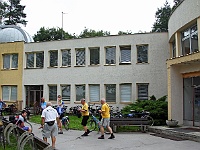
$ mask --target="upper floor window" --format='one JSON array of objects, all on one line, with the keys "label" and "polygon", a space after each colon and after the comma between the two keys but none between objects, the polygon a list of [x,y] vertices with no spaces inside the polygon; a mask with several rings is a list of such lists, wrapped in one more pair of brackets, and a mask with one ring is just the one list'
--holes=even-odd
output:
[{"label": "upper floor window", "polygon": [[94,85],[96,84],[92,85],[89,85],[89,90],[90,102],[99,102],[100,98],[100,85]]},{"label": "upper floor window", "polygon": [[62,50],[62,66],[71,66],[71,50],[69,49],[67,50]]},{"label": "upper floor window", "polygon": [[172,43],[172,57],[176,57],[176,41],[175,39]]},{"label": "upper floor window", "polygon": [[194,25],[192,26],[181,33],[182,39],[182,43],[181,41],[182,47],[182,55],[184,55],[195,52],[199,50],[198,47],[198,32],[197,25]]},{"label": "upper floor window", "polygon": [[18,68],[18,54],[4,54],[3,57],[3,69],[14,69]]},{"label": "upper floor window", "polygon": [[26,64],[26,68],[43,68],[44,64],[44,52],[32,52],[30,53],[26,53],[26,60],[27,58]]},{"label": "upper floor window", "polygon": [[106,64],[115,64],[116,62],[116,47],[107,47],[105,48],[106,56]]},{"label": "upper floor window", "polygon": [[53,51],[49,51],[50,55],[50,60],[49,58],[50,62],[50,67],[57,67],[58,65],[58,51],[56,50],[51,50]]},{"label": "upper floor window", "polygon": [[85,98],[85,85],[77,85],[75,86],[76,88],[76,101],[80,101],[80,99]]},{"label": "upper floor window", "polygon": [[137,63],[148,63],[148,45],[138,45],[136,46],[137,48]]},{"label": "upper floor window", "polygon": [[95,65],[99,64],[100,56],[99,52],[100,54],[100,48],[98,47],[94,48],[96,47],[92,48],[89,48],[90,52],[90,65]]},{"label": "upper floor window", "polygon": [[57,85],[50,85],[48,86],[49,88],[49,101],[57,101]]},{"label": "upper floor window", "polygon": [[146,83],[139,83],[137,84],[138,96],[138,100],[148,100],[148,84]]},{"label": "upper floor window", "polygon": [[120,84],[120,98],[121,102],[131,102],[132,91],[131,93],[132,90],[131,89],[131,84],[129,83],[125,83],[127,84]]},{"label": "upper floor window", "polygon": [[85,64],[85,49],[83,48],[79,49],[76,49],[76,65],[79,66],[84,66]]},{"label": "upper floor window", "polygon": [[62,94],[62,100],[65,101],[70,101],[71,93],[70,95],[71,91],[71,86],[69,85],[63,85],[61,86]]},{"label": "upper floor window", "polygon": [[109,102],[116,102],[116,85],[114,84],[107,84],[105,85],[106,93],[106,101]]},{"label": "upper floor window", "polygon": [[17,99],[17,86],[2,86],[2,99],[4,100],[8,100],[8,101],[12,100],[16,101]]},{"label": "upper floor window", "polygon": [[120,63],[123,63],[121,64],[126,63],[131,63],[131,46],[120,46]]}]

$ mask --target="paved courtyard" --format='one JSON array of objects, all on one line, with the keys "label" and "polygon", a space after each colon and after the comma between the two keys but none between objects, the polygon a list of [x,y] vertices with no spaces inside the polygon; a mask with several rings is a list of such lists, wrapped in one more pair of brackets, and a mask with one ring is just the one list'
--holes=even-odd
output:
[{"label": "paved courtyard", "polygon": [[[115,133],[116,138],[111,140],[106,138],[110,137],[108,136],[110,135],[105,135],[105,139],[103,140],[96,139],[101,135],[96,132],[97,131],[90,133],[90,135],[86,137],[82,137],[79,135],[83,134],[83,131],[69,130],[70,131],[63,130],[65,134],[59,135],[57,136],[56,147],[59,150],[65,150],[69,149],[78,150],[189,150],[187,149],[194,150],[200,150],[200,144],[199,142],[189,141],[188,140],[176,141],[155,136],[149,135],[152,133],[143,133],[139,132],[127,133]],[[40,125],[36,124],[33,123],[33,133],[40,138],[42,138],[41,134],[41,130],[38,129]],[[48,139],[48,142],[51,143],[51,139]]]}]

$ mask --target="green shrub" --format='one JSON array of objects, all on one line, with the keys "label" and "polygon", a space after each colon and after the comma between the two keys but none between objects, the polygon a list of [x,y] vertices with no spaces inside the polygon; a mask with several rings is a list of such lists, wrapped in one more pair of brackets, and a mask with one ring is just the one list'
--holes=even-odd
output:
[{"label": "green shrub", "polygon": [[123,114],[127,114],[130,113],[130,110],[135,110],[137,112],[141,112],[143,110],[148,111],[150,112],[150,116],[153,117],[154,121],[154,125],[165,125],[165,121],[167,120],[168,116],[168,104],[166,100],[167,96],[164,96],[156,100],[155,96],[150,96],[152,97],[152,101],[150,97],[150,100],[137,100],[135,103],[131,104],[128,105],[123,108],[122,111]]}]

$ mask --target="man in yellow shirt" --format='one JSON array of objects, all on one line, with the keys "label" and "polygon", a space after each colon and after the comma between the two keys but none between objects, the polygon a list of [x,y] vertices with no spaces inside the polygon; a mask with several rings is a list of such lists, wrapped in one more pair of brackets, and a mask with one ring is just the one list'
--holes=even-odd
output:
[{"label": "man in yellow shirt", "polygon": [[89,136],[87,135],[91,132],[90,131],[87,127],[86,124],[87,126],[87,122],[89,118],[89,115],[88,104],[86,103],[84,98],[81,99],[82,109],[80,109],[81,114],[82,112],[82,118],[83,116],[81,124],[82,125],[85,132],[82,136]]},{"label": "man in yellow shirt", "polygon": [[110,126],[110,108],[109,106],[106,102],[105,98],[103,98],[101,99],[101,103],[102,105],[101,110],[98,111],[101,113],[102,118],[100,124],[100,126],[101,136],[97,138],[99,139],[104,139],[104,127],[108,127],[107,128],[111,135],[108,139],[112,139],[115,138],[115,137],[112,130]]}]

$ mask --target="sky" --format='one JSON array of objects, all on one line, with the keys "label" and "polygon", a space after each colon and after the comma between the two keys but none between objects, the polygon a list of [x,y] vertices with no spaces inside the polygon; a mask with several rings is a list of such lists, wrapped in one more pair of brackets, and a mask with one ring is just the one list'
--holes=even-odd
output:
[{"label": "sky", "polygon": [[[28,22],[26,27],[19,25],[32,36],[38,32],[41,27],[50,28],[56,27],[62,28],[63,26],[63,30],[71,34],[79,35],[85,28],[92,29],[96,31],[100,31],[101,30],[110,32],[111,35],[117,34],[119,30],[120,31],[136,33],[141,32],[150,32],[155,21],[155,14],[158,8],[163,7],[166,1],[166,0],[21,0],[21,5],[25,5],[24,13],[28,16],[24,19]],[[173,0],[167,0],[171,6],[173,6]]]}]

